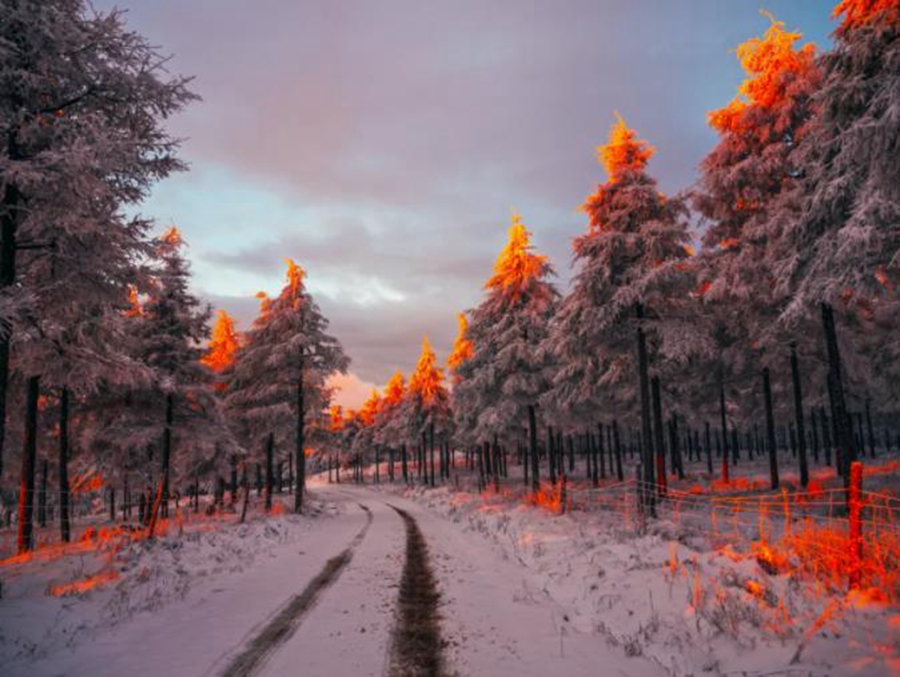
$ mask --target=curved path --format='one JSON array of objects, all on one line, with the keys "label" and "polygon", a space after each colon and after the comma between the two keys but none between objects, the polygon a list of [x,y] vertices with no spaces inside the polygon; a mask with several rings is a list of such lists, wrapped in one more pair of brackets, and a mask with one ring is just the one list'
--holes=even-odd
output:
[{"label": "curved path", "polygon": [[500,556],[485,539],[403,497],[362,487],[326,485],[315,490],[319,498],[344,505],[339,516],[312,524],[299,547],[296,543],[216,588],[169,605],[152,614],[141,614],[115,630],[31,666],[28,674],[105,676],[110,675],[302,675],[306,677],[374,676],[407,677],[430,675],[546,676],[553,669],[570,677],[585,675],[624,675],[638,677],[661,675],[665,672],[643,658],[627,658],[621,648],[610,647],[602,636],[581,634],[568,629],[565,613],[541,591],[532,589],[526,569]]}]

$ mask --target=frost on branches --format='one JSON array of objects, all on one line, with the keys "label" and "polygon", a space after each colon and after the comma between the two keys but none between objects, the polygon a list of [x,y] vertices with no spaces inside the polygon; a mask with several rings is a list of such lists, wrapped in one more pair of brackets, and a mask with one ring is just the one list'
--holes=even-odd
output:
[{"label": "frost on branches", "polygon": [[[644,326],[650,339],[652,362],[662,357],[681,362],[698,348],[687,311],[693,279],[686,265],[690,254],[686,207],[682,199],[663,196],[645,168],[654,151],[619,119],[612,127],[608,143],[599,148],[599,157],[609,177],[581,206],[589,219],[588,232],[573,239],[576,270],[570,294],[559,305],[546,346],[559,363],[547,401],[568,417],[596,416],[602,408],[618,403],[633,411],[636,400],[637,384],[635,337],[638,326]],[[636,318],[638,305],[646,312],[643,321]]]},{"label": "frost on branches", "polygon": [[304,284],[305,271],[292,261],[287,260],[287,282],[277,297],[271,298],[261,293],[260,313],[235,354],[234,363],[223,372],[226,408],[237,435],[247,449],[254,450],[262,447],[265,437],[272,433],[278,448],[292,450],[297,459],[298,491],[303,491],[307,423],[313,424],[317,433],[324,433],[323,418],[330,405],[332,391],[326,384],[328,377],[336,372],[345,373],[349,362],[338,340],[327,332],[328,322]]},{"label": "frost on branches", "polygon": [[821,302],[832,304],[852,296],[876,303],[897,288],[900,277],[900,162],[900,85],[900,10],[894,0],[843,0],[834,12],[841,22],[834,34],[834,48],[822,56],[823,82],[815,97],[817,116],[815,127],[802,144],[799,165],[802,171],[794,197],[799,203],[798,213],[783,221],[788,245],[774,252],[779,284],[793,297],[785,313],[788,317],[806,312]]},{"label": "frost on branches", "polygon": [[485,285],[486,295],[481,304],[469,313],[471,320],[465,332],[465,339],[471,343],[471,355],[453,368],[458,381],[454,387],[455,416],[460,437],[472,444],[492,440],[495,434],[509,442],[522,439],[522,428],[528,424],[529,409],[534,410],[540,397],[548,389],[552,361],[542,344],[546,337],[548,325],[558,302],[558,291],[547,280],[554,273],[546,257],[533,252],[529,234],[519,215],[513,215],[507,242],[496,261],[493,274]]}]

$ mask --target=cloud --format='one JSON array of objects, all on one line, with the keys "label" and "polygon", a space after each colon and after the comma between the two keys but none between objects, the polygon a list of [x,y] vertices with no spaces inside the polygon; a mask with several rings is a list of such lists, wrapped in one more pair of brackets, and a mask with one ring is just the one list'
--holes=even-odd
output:
[{"label": "cloud", "polygon": [[357,375],[349,371],[346,375],[340,374],[336,374],[328,380],[328,385],[337,389],[333,403],[342,406],[345,410],[349,409],[358,410],[364,402],[370,395],[372,390],[376,388],[375,384],[361,379]]},{"label": "cloud", "polygon": [[[768,27],[755,0],[695,0],[687,11],[682,3],[575,0],[555,4],[541,0],[460,0],[456,2],[285,0],[95,0],[96,7],[127,6],[129,26],[176,55],[168,68],[197,76],[192,86],[204,99],[170,121],[173,132],[186,139],[182,153],[193,169],[161,183],[141,210],[163,222],[177,221],[189,242],[196,290],[249,325],[258,307],[252,295],[261,288],[274,294],[282,285],[283,258],[291,256],[309,270],[309,285],[354,362],[353,369],[360,381],[382,383],[394,369],[412,369],[423,333],[432,338],[440,357],[450,349],[458,311],[477,305],[495,256],[503,244],[511,206],[522,212],[538,249],[552,258],[563,289],[570,276],[571,238],[583,232],[585,220],[575,209],[604,177],[594,155],[617,111],[659,150],[649,167],[667,192],[691,186],[698,163],[715,140],[706,123],[706,111],[729,102],[742,75],[730,49]],[[766,5],[777,17],[823,45],[830,29],[826,11],[818,4],[773,0]]]}]

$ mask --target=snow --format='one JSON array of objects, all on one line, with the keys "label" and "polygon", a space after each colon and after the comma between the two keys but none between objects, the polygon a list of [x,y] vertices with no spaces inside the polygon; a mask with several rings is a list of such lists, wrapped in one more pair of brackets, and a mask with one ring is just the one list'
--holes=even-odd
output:
[{"label": "snow", "polygon": [[884,675],[900,668],[900,614],[863,594],[812,595],[798,580],[765,571],[756,560],[711,540],[702,522],[662,515],[639,534],[619,511],[579,510],[562,515],[522,502],[505,482],[503,494],[445,487],[434,489],[398,485],[330,485],[320,476],[312,478],[312,510],[305,516],[255,514],[245,526],[232,516],[209,522],[186,522],[181,536],[173,529],[153,544],[140,540],[115,553],[111,561],[120,578],[79,596],[48,597],[47,586],[83,577],[109,566],[105,554],[89,552],[58,559],[3,567],[4,599],[0,607],[0,655],[5,675],[208,675],[221,673],[271,619],[320,572],[326,562],[348,548],[353,557],[299,620],[297,629],[264,660],[259,675],[380,675],[388,673],[398,589],[405,558],[405,528],[394,507],[408,511],[424,534],[440,594],[441,633],[449,672],[460,675],[630,675]]},{"label": "snow", "polygon": [[[751,557],[734,561],[731,549],[714,549],[699,528],[664,520],[651,522],[644,536],[633,533],[616,513],[571,513],[563,516],[494,496],[442,488],[431,490],[418,487],[403,491],[406,497],[423,505],[436,516],[431,521],[450,520],[459,526],[472,573],[485,577],[486,585],[508,585],[510,580],[521,581],[513,600],[550,609],[558,645],[551,655],[564,651],[576,653],[586,640],[588,661],[606,645],[649,660],[669,674],[726,674],[883,675],[900,669],[900,614],[863,594],[816,597],[786,575],[770,575]],[[503,674],[488,663],[474,663],[469,674]],[[527,636],[529,623],[520,622],[523,635],[516,644],[533,649],[536,638]],[[481,566],[492,558],[518,566],[488,571]],[[477,534],[493,554],[473,549],[468,534]],[[463,543],[440,539],[434,545],[440,551],[451,544],[457,558]],[[510,600],[493,600],[495,609],[510,614]],[[750,590],[756,583],[761,589],[759,600]],[[459,612],[453,599],[450,622]],[[591,674],[574,663],[575,674]],[[521,619],[518,605],[511,612]]]}]

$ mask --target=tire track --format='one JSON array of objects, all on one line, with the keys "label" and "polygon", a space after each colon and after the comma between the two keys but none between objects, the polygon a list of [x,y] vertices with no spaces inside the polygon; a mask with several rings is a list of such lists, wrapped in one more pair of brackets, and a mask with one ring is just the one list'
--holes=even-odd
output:
[{"label": "tire track", "polygon": [[440,597],[429,561],[427,545],[415,519],[408,512],[388,504],[404,521],[407,535],[406,558],[400,585],[398,605],[398,618],[392,642],[389,672],[390,677],[447,677],[443,654],[443,643],[440,633],[438,606]]},{"label": "tire track", "polygon": [[224,677],[244,677],[256,674],[268,658],[277,648],[291,637],[300,625],[304,617],[315,605],[322,593],[337,580],[352,558],[354,551],[363,540],[374,519],[371,511],[364,504],[357,504],[366,514],[366,523],[361,530],[351,541],[347,548],[333,558],[329,559],[321,570],[300,593],[291,598],[257,634],[245,644],[243,649],[220,674]]}]

